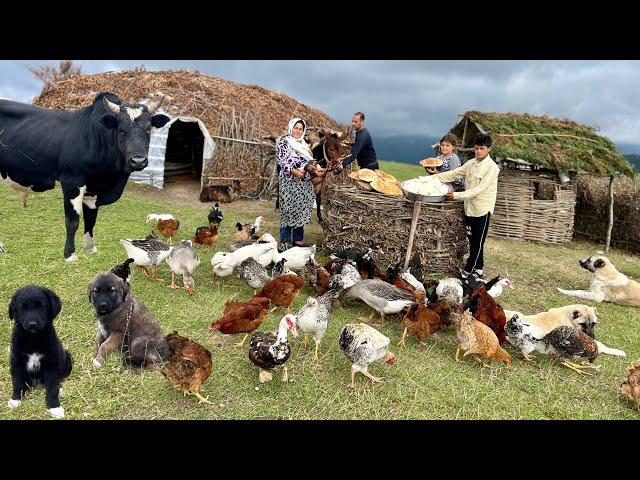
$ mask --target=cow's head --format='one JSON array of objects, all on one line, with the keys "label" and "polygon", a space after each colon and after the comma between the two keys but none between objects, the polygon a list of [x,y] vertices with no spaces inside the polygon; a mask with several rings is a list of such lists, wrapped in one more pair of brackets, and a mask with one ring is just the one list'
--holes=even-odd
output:
[{"label": "cow's head", "polygon": [[148,151],[150,140],[150,132],[152,127],[161,128],[171,119],[163,114],[153,115],[162,102],[151,103],[147,106],[143,104],[115,104],[103,96],[103,100],[108,112],[102,116],[102,124],[109,129],[117,129],[117,146],[125,161],[125,172],[129,173],[144,169],[148,164]]},{"label": "cow's head", "polygon": [[325,144],[324,146],[326,154],[328,160],[334,160],[343,157],[348,154],[350,150],[347,142],[345,142],[346,134],[339,135],[338,133],[328,132],[321,130],[319,133],[320,138],[325,140]]}]

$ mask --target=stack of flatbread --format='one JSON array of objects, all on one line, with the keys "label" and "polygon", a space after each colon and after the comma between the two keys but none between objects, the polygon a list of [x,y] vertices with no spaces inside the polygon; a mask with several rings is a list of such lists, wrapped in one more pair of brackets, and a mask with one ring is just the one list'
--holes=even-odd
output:
[{"label": "stack of flatbread", "polygon": [[358,187],[367,191],[372,191],[374,190],[387,195],[402,196],[403,192],[399,186],[399,182],[394,176],[379,170],[374,171],[369,169],[363,168],[349,174],[350,177],[355,180]]},{"label": "stack of flatbread", "polygon": [[408,191],[417,194],[428,196],[438,196],[445,195],[448,191],[447,187],[438,179],[431,176],[420,176],[420,177],[408,180],[403,183],[403,187]]}]

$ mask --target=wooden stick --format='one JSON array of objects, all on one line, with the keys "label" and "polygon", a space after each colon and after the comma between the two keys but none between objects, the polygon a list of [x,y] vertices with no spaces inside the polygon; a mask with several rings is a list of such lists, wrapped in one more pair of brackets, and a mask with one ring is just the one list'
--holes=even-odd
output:
[{"label": "wooden stick", "polygon": [[422,202],[417,200],[414,203],[413,215],[410,229],[408,246],[405,258],[404,267],[405,271],[407,268],[409,263],[413,245],[415,234],[420,213],[422,204]]},{"label": "wooden stick", "polygon": [[605,254],[609,251],[611,239],[611,235],[614,221],[614,192],[613,185],[615,176],[611,175],[609,185],[609,219],[607,230],[605,245]]}]

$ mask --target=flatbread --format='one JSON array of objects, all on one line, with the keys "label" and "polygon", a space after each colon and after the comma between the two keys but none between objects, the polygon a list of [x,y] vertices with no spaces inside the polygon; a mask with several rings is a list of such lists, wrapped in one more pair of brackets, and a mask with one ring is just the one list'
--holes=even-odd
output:
[{"label": "flatbread", "polygon": [[388,182],[399,184],[398,180],[392,175],[384,172],[381,170],[375,170],[375,172],[379,177]]},{"label": "flatbread", "polygon": [[358,188],[367,191],[373,191],[373,189],[370,183],[358,180],[356,180],[356,184]]},{"label": "flatbread", "polygon": [[366,168],[362,168],[357,171],[359,179],[360,180],[368,182],[371,182],[379,178],[377,174],[372,170]]},{"label": "flatbread", "polygon": [[431,158],[426,158],[420,161],[420,165],[424,167],[430,167],[435,168],[440,167],[444,164],[441,158],[433,157],[429,157]]},{"label": "flatbread", "polygon": [[383,178],[379,178],[371,182],[370,186],[377,191],[387,195],[399,196],[403,196],[404,194],[401,188],[396,184],[392,182],[388,182],[382,179]]},{"label": "flatbread", "polygon": [[359,181],[358,171],[353,171],[348,174],[349,177],[357,181]]}]

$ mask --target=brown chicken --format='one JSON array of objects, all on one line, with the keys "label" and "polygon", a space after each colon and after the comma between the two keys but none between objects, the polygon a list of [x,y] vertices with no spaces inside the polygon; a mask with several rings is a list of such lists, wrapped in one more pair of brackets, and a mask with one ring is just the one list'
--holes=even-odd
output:
[{"label": "brown chicken", "polygon": [[201,226],[196,229],[195,235],[192,239],[192,242],[203,245],[206,247],[210,247],[218,238],[218,228],[216,224],[211,226]]},{"label": "brown chicken", "polygon": [[211,330],[218,330],[223,334],[230,334],[245,333],[243,340],[234,346],[242,347],[249,334],[259,328],[268,314],[271,302],[268,298],[260,297],[253,297],[247,301],[227,301],[224,307],[223,316],[211,324]]},{"label": "brown chicken", "polygon": [[299,276],[292,274],[286,274],[276,278],[264,286],[262,290],[253,297],[264,297],[270,299],[273,305],[285,307],[288,309],[298,295],[301,288],[304,286],[305,282]]},{"label": "brown chicken", "polygon": [[168,244],[171,245],[173,244],[173,238],[178,230],[181,223],[170,214],[164,214],[160,215],[154,214],[149,214],[146,219],[147,223],[153,220],[157,220],[157,230],[164,236],[168,239]]},{"label": "brown chicken", "polygon": [[628,397],[635,402],[638,410],[640,413],[640,363],[636,362],[632,362],[630,366],[627,368],[628,376],[627,380],[620,385],[620,393]]},{"label": "brown chicken", "polygon": [[403,324],[405,328],[402,338],[397,345],[405,347],[405,338],[408,331],[415,335],[422,346],[424,340],[430,335],[442,329],[451,324],[450,313],[451,315],[451,308],[445,301],[438,301],[425,305],[424,301],[426,293],[417,289],[414,293],[415,303],[410,307],[404,317]]},{"label": "brown chicken", "polygon": [[[506,317],[503,309],[487,292],[495,282],[492,280],[485,285],[481,286],[473,291],[463,307],[464,310],[469,309],[475,319],[491,328],[496,335],[501,346],[508,339],[505,331]],[[499,277],[493,280],[497,281]]]},{"label": "brown chicken", "polygon": [[212,370],[212,364],[211,353],[206,349],[200,345],[184,337],[178,335],[177,330],[165,337],[167,341],[170,349],[170,355],[161,368],[161,372],[171,383],[174,388],[185,395],[190,394],[198,398],[199,403],[205,403],[214,404],[198,392],[200,388],[210,375]]},{"label": "brown chicken", "polygon": [[[459,344],[457,348],[455,358],[458,363],[460,349],[465,350],[464,356],[471,354],[480,355],[493,360],[502,361],[510,367],[512,361],[511,357],[499,344],[498,339],[491,328],[473,318],[468,308],[462,315],[458,314],[453,315],[454,322],[456,326],[457,336]],[[477,358],[486,368],[492,368]]]}]

